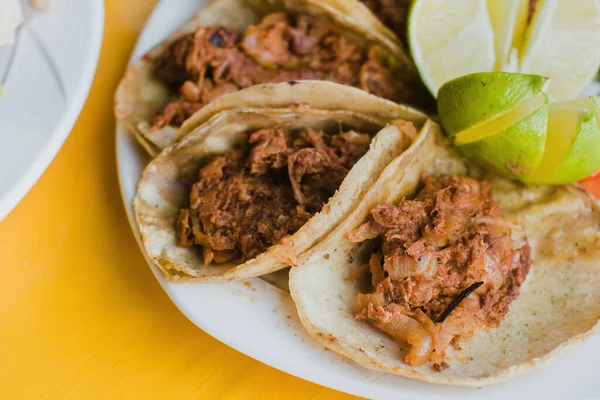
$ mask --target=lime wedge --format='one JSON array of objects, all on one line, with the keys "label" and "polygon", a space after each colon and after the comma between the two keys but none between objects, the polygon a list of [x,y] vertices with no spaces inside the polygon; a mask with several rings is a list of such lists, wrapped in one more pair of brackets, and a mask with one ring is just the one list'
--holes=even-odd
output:
[{"label": "lime wedge", "polygon": [[514,73],[493,72],[473,74],[452,80],[440,88],[438,99],[438,109],[442,123],[447,133],[454,141],[463,155],[504,176],[520,179],[530,174],[537,168],[544,154],[548,117],[548,101],[544,91],[548,79],[540,76]]},{"label": "lime wedge", "polygon": [[531,98],[544,92],[548,79],[539,75],[499,72],[485,72],[472,74],[452,80],[443,85],[440,89],[437,101],[439,114],[446,131],[453,138],[460,132],[472,127],[509,110]]},{"label": "lime wedge", "polygon": [[537,168],[543,156],[545,147],[548,122],[548,106],[547,102],[532,114],[514,124],[499,130],[493,135],[479,141],[457,147],[464,156],[505,177],[521,180]]},{"label": "lime wedge", "polygon": [[438,89],[446,82],[457,77],[480,71],[492,71],[496,62],[494,47],[494,34],[488,13],[486,0],[456,0],[450,1],[428,0],[419,0],[413,2],[408,19],[408,26],[409,44],[413,58],[424,82],[433,95],[437,95]]},{"label": "lime wedge", "polygon": [[455,144],[462,145],[479,141],[496,134],[502,130],[514,125],[518,123],[534,113],[548,102],[547,97],[544,93],[540,93],[519,104],[518,106],[496,115],[472,127],[462,131],[455,136]]},{"label": "lime wedge", "polygon": [[576,182],[600,169],[600,97],[590,97],[550,104],[545,93],[547,79],[536,75],[497,72],[473,74],[450,81],[439,88],[438,107],[441,121],[447,133],[464,156],[499,174],[530,184],[555,185]]},{"label": "lime wedge", "polygon": [[598,106],[598,98],[591,98],[587,97],[561,103],[555,103],[550,106],[549,114],[547,142],[544,155],[537,169],[530,175],[525,178],[526,182],[534,184],[564,184],[578,181],[592,174],[600,168],[600,110]]},{"label": "lime wedge", "polygon": [[520,71],[551,77],[552,83],[548,89],[547,94],[552,100],[559,101],[575,99],[589,83],[598,70],[600,63],[600,0],[539,0],[536,7],[531,23],[527,30],[521,52]]}]

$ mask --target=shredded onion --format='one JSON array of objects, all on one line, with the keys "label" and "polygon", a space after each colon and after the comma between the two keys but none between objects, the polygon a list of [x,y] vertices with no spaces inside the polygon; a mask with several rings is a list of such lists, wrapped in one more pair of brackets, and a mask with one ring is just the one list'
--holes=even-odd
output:
[{"label": "shredded onion", "polygon": [[433,337],[419,322],[403,313],[400,306],[393,304],[387,307],[389,314],[388,318],[375,322],[376,326],[399,342],[408,342],[411,346],[409,353],[405,359],[406,363],[413,366],[421,366],[429,360],[433,350]]},{"label": "shredded onion", "polygon": [[393,255],[389,257],[386,257],[384,264],[384,268],[391,280],[400,280],[407,277],[415,275],[416,273],[415,263],[413,258],[405,254],[403,255]]},{"label": "shredded onion", "polygon": [[373,294],[359,294],[357,298],[357,305],[359,310],[363,309],[367,309],[371,305],[384,307],[387,303],[384,293],[375,293]]},{"label": "shredded onion", "polygon": [[501,218],[479,217],[474,221],[478,224],[495,225],[504,228],[521,232],[524,229],[519,225],[514,223],[506,219]]},{"label": "shredded onion", "polygon": [[438,264],[435,255],[431,253],[426,253],[415,259],[407,254],[399,255],[394,255],[385,258],[384,269],[388,272],[388,276],[393,280],[399,280],[413,276],[419,276],[432,277],[436,275]]},{"label": "shredded onion", "polygon": [[370,271],[372,275],[372,285],[375,287],[382,281],[386,278],[384,272],[382,265],[382,255],[379,253],[373,253],[370,258],[369,263]]}]

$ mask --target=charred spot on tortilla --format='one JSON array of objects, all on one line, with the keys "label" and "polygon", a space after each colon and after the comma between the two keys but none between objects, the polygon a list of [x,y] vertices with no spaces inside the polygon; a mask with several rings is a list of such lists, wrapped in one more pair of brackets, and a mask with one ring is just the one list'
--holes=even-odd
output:
[{"label": "charred spot on tortilla", "polygon": [[350,169],[368,151],[370,139],[368,134],[347,130],[330,134],[309,128],[292,130],[281,125],[252,132],[248,136],[248,146],[212,158],[199,170],[196,182],[191,186],[188,207],[180,210],[177,226],[178,245],[185,247],[200,246],[205,264],[235,261],[239,262],[252,259],[274,244],[283,242],[285,237],[298,231],[314,214],[319,212],[338,188]]},{"label": "charred spot on tortilla", "polygon": [[504,319],[510,302],[517,297],[531,265],[529,244],[525,238],[516,236],[522,230],[518,225],[502,218],[502,210],[493,198],[490,183],[463,176],[448,176],[435,178],[424,173],[420,190],[413,198],[403,199],[396,205],[380,204],[373,208],[367,221],[348,234],[349,239],[356,243],[372,239],[375,246],[368,262],[373,292],[358,295],[356,319],[366,321],[401,343],[409,343],[410,348],[404,362],[416,367],[430,361],[438,372],[446,369],[445,350],[451,343],[456,349],[460,339],[481,330],[495,327]]},{"label": "charred spot on tortilla", "polygon": [[396,62],[378,43],[363,49],[350,38],[336,30],[329,20],[305,14],[294,14],[283,12],[274,12],[263,17],[257,25],[249,25],[245,32],[238,32],[226,27],[200,27],[170,44],[154,61],[154,76],[169,86],[173,94],[172,99],[154,116],[150,129],[155,131],[166,126],[181,126],[184,121],[205,105],[221,96],[256,84],[286,82],[293,86],[300,80],[324,80],[360,88],[374,95],[399,102],[406,102],[413,92],[398,78]]}]

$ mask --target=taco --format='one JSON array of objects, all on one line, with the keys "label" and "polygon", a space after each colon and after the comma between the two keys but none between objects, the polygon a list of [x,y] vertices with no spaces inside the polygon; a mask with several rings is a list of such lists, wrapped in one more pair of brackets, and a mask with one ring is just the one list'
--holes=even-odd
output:
[{"label": "taco", "polygon": [[220,96],[257,84],[304,80],[325,80],[360,88],[372,94],[398,102],[421,103],[432,100],[420,84],[417,72],[401,48],[385,32],[385,27],[363,7],[347,9],[343,1],[319,0],[215,0],[185,25],[135,63],[126,74],[116,93],[115,110],[117,118],[151,154],[155,155],[171,143],[177,130],[191,115]]},{"label": "taco", "polygon": [[319,81],[304,81],[297,83],[268,84],[255,86],[220,98],[195,116],[198,126],[151,161],[143,173],[134,202],[134,211],[148,256],[170,281],[227,281],[263,275],[295,264],[297,257],[316,243],[350,213],[387,165],[409,147],[418,130],[431,125],[423,114],[350,87]]},{"label": "taco", "polygon": [[453,152],[437,129],[430,129],[419,136],[411,147],[389,165],[350,216],[316,246],[304,255],[290,273],[290,290],[303,324],[317,341],[368,368],[431,382],[458,385],[483,386],[512,378],[550,362],[559,353],[593,333],[600,317],[600,210],[597,202],[578,187],[529,187],[498,179],[489,182],[480,171],[469,165]]}]

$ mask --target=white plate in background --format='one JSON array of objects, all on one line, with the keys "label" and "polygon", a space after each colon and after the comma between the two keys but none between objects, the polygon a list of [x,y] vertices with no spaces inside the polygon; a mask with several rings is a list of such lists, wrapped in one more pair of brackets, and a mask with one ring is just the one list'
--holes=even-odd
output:
[{"label": "white plate in background", "polygon": [[95,72],[102,41],[104,22],[104,4],[102,0],[52,0],[50,12],[38,13],[18,31],[16,44],[9,47],[0,47],[0,80],[6,79],[0,101],[0,221],[15,206],[39,178],[56,154],[71,130],[87,97]]},{"label": "white plate in background", "polygon": [[[153,272],[166,292],[178,307],[192,322],[212,336],[235,349],[257,360],[298,377],[345,392],[369,398],[386,399],[456,399],[465,400],[478,398],[497,399],[541,398],[548,399],[595,399],[600,397],[600,382],[596,361],[600,351],[600,336],[595,336],[556,360],[553,366],[506,383],[481,389],[435,385],[368,370],[314,343],[301,325],[290,295],[259,279],[227,284],[174,284],[166,282],[158,270],[152,266]],[[178,26],[183,23],[208,0],[161,0],[140,37],[132,58],[136,60]],[[135,224],[131,205],[142,170],[148,158],[132,137],[118,126],[116,136],[117,169],[123,198],[128,217],[137,240],[141,247],[139,231]]]}]

